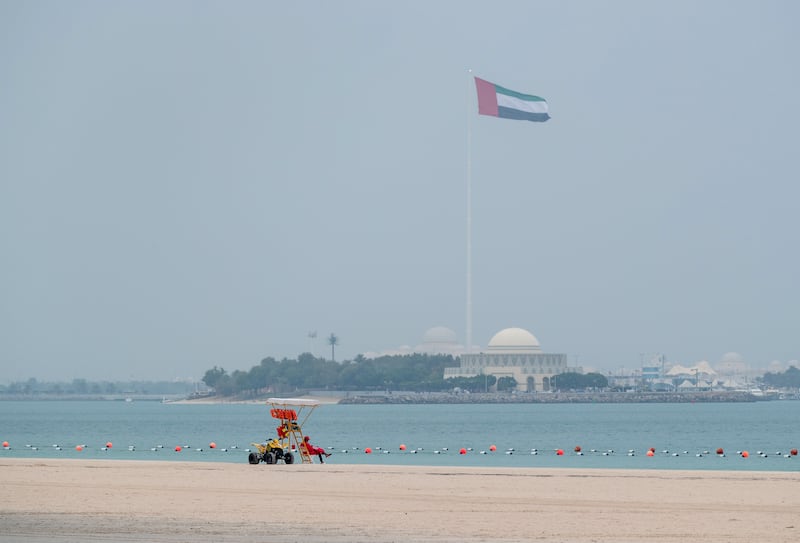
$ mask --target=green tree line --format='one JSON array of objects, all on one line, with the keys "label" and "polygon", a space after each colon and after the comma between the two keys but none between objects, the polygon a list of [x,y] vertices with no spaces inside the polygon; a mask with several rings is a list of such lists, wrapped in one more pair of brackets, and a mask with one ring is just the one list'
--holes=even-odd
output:
[{"label": "green tree line", "polygon": [[762,382],[770,386],[777,388],[797,389],[800,388],[800,369],[794,366],[792,366],[782,373],[773,373],[769,372],[765,373],[762,379]]},{"label": "green tree line", "polygon": [[445,367],[459,365],[451,355],[437,355],[415,354],[399,356],[386,356],[368,359],[360,355],[351,361],[337,362],[315,357],[309,353],[303,353],[296,359],[277,360],[271,357],[264,358],[260,363],[246,371],[236,370],[229,373],[223,368],[216,366],[206,371],[202,381],[220,395],[255,395],[262,392],[285,393],[299,390],[324,389],[347,390],[382,390],[439,391],[452,388],[452,383],[445,382],[443,375]]}]

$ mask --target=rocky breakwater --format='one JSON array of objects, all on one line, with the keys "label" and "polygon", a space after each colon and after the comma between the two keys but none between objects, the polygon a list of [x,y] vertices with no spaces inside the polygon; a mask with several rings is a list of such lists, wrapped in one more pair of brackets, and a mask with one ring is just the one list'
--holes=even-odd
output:
[{"label": "rocky breakwater", "polygon": [[753,402],[759,399],[747,392],[709,391],[702,392],[565,392],[543,393],[453,393],[431,392],[413,393],[409,392],[350,396],[339,401],[340,404],[464,404],[468,403],[485,404],[550,403],[680,403],[703,402]]}]

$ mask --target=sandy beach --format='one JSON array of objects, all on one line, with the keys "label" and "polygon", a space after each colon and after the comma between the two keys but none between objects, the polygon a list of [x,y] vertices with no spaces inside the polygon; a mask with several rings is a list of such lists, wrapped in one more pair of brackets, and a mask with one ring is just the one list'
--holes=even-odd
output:
[{"label": "sandy beach", "polygon": [[531,541],[576,542],[794,542],[800,538],[800,473],[762,472],[516,469],[339,465],[282,465],[110,460],[0,459],[0,541],[147,541],[170,542],[203,539],[216,541],[381,542]]}]

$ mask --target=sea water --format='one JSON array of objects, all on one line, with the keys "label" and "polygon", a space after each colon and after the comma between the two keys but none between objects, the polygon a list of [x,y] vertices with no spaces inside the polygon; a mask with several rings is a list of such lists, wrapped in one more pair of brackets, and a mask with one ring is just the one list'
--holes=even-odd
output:
[{"label": "sea water", "polygon": [[[381,464],[451,466],[655,469],[800,471],[800,457],[789,453],[800,446],[800,401],[767,401],[752,403],[577,404],[346,405],[318,405],[302,427],[313,443],[333,453],[326,461],[331,464]],[[1,401],[0,406],[0,442],[8,442],[10,447],[0,449],[0,457],[168,460],[246,463],[250,445],[275,436],[276,420],[271,418],[267,404],[186,404],[149,401]],[[645,453],[652,447],[657,452],[650,458]],[[748,451],[748,459],[739,454]]]}]

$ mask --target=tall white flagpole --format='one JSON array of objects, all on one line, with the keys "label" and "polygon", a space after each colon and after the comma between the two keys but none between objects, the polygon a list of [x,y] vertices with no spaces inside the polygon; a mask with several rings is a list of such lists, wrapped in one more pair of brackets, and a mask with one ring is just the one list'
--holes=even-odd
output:
[{"label": "tall white flagpole", "polygon": [[468,69],[468,77],[466,101],[467,117],[467,162],[466,185],[466,204],[467,208],[466,219],[467,235],[466,258],[466,352],[471,354],[473,345],[472,340],[472,250],[471,229],[472,216],[471,201],[472,197],[471,166],[471,124],[472,110],[471,105],[472,79],[472,70]]}]

